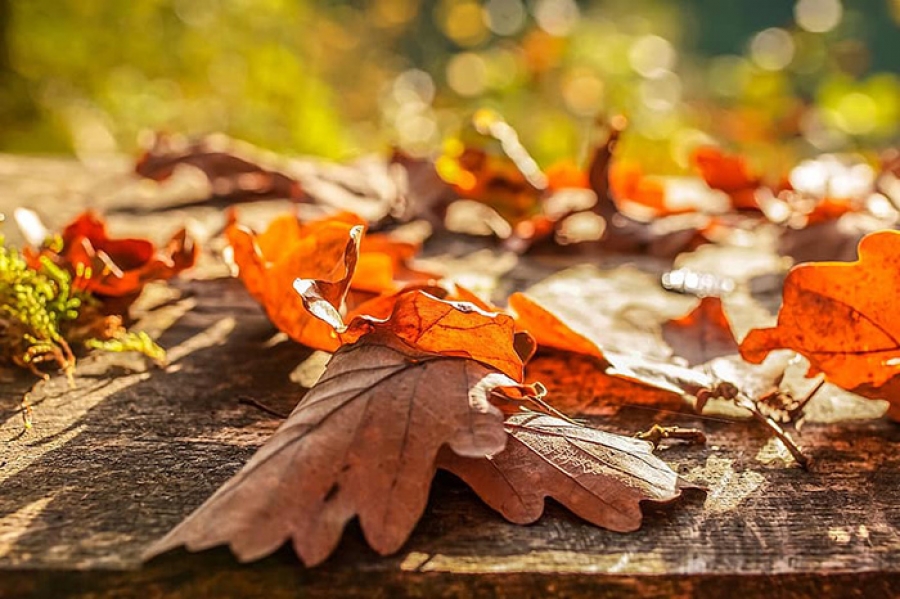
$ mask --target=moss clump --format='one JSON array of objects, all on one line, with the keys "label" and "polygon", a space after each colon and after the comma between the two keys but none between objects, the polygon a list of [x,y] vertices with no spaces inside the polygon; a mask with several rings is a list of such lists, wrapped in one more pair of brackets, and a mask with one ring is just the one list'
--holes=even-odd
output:
[{"label": "moss clump", "polygon": [[103,315],[99,308],[99,301],[86,292],[73,289],[71,274],[44,256],[38,257],[36,266],[30,265],[19,251],[6,245],[4,237],[0,236],[0,362],[10,362],[30,370],[40,376],[47,376],[37,367],[46,363],[55,364],[70,376],[75,366],[75,357],[71,348],[75,344],[110,351],[137,351],[161,362],[164,358],[164,351],[145,333],[132,333],[125,330],[120,317]]}]

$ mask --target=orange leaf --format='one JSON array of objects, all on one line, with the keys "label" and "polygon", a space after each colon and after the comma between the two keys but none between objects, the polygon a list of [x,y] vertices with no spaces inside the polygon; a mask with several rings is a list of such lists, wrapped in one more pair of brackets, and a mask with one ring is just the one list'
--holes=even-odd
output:
[{"label": "orange leaf", "polygon": [[880,231],[863,237],[858,248],[859,260],[848,263],[830,262],[801,264],[791,270],[785,282],[783,303],[776,327],[752,330],[741,343],[740,350],[745,360],[759,364],[771,350],[786,348],[796,351],[811,361],[810,375],[821,372],[835,385],[871,398],[885,399],[892,403],[892,417],[900,418],[900,323],[896,313],[896,303],[900,293],[900,231]]},{"label": "orange leaf", "polygon": [[651,209],[658,214],[672,214],[666,203],[665,187],[660,180],[647,177],[639,164],[621,161],[612,162],[609,171],[609,185],[612,197],[619,206],[622,201],[630,201]]},{"label": "orange leaf", "polygon": [[337,310],[341,309],[348,290],[358,254],[359,241],[362,236],[362,226],[326,220],[300,225],[292,214],[274,219],[264,234],[256,235],[247,228],[234,224],[229,226],[225,233],[233,252],[233,259],[239,270],[239,276],[252,296],[262,305],[275,326],[297,342],[316,349],[334,351],[341,344],[330,326],[309,314],[292,286],[296,277],[318,280],[320,284],[319,290]]},{"label": "orange leaf", "polygon": [[759,206],[755,198],[755,191],[761,186],[761,180],[757,175],[751,172],[744,157],[736,154],[727,154],[717,147],[711,146],[702,146],[695,149],[692,155],[692,160],[710,188],[720,190],[728,194],[731,198],[733,206],[737,209],[749,209],[758,210]]},{"label": "orange leaf", "polygon": [[406,281],[434,283],[435,275],[410,268],[406,263],[419,249],[413,244],[396,241],[385,235],[363,236],[364,221],[353,213],[344,212],[318,220],[302,224],[292,213],[274,219],[263,233],[257,234],[232,222],[225,232],[233,251],[233,259],[239,270],[239,275],[250,293],[264,308],[275,326],[296,341],[313,348],[334,351],[341,344],[331,327],[310,316],[293,287],[294,279],[314,281],[329,288],[326,303],[340,315],[349,290],[358,291],[364,300],[385,293],[396,293]]},{"label": "orange leaf", "polygon": [[703,297],[695,309],[683,317],[671,320],[663,325],[662,332],[664,339],[673,349],[676,355],[686,359],[691,366],[702,364],[715,358],[738,353],[738,345],[735,339],[729,322],[724,312],[721,299],[717,297]]},{"label": "orange leaf", "polygon": [[[489,365],[517,381],[523,381],[523,363],[515,348],[515,325],[513,319],[505,314],[485,311],[472,303],[442,300],[418,290],[412,290],[398,294],[391,314],[387,319],[381,320],[364,315],[357,316],[345,327],[339,327],[341,343],[353,344],[363,336],[375,331],[388,331],[410,345],[421,351],[470,359]],[[308,306],[314,306],[321,299],[308,291],[302,295]]]},{"label": "orange leaf", "polygon": [[591,356],[605,361],[603,353],[596,344],[572,329],[558,317],[522,293],[517,292],[511,295],[508,301],[510,310],[514,313],[517,330],[527,331],[532,335],[539,346]]}]

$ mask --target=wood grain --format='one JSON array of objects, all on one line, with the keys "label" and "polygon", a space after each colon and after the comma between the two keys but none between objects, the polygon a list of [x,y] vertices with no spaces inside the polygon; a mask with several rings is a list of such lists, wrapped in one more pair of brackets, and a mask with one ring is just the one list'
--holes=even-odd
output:
[{"label": "wood grain", "polygon": [[[138,557],[232,476],[279,424],[279,419],[239,400],[249,396],[280,412],[288,412],[303,394],[301,364],[311,359],[309,351],[279,338],[237,280],[215,279],[179,282],[174,292],[155,287],[142,301],[141,326],[158,335],[173,360],[168,370],[147,369],[140,359],[91,355],[81,360],[73,389],[59,376],[39,385],[30,396],[35,427],[25,432],[18,406],[27,381],[0,379],[0,597],[399,597],[588,596],[895,597],[900,590],[900,426],[873,416],[869,403],[841,403],[832,389],[813,400],[824,406],[797,438],[815,462],[810,473],[786,464],[784,451],[752,422],[720,416],[700,418],[670,405],[662,412],[650,402],[630,401],[614,392],[603,402],[604,382],[590,377],[586,365],[544,357],[540,368],[551,388],[568,389],[581,405],[592,404],[590,422],[613,432],[632,434],[655,423],[699,427],[710,439],[707,448],[672,446],[658,453],[685,478],[708,486],[708,493],[690,492],[672,506],[647,506],[644,526],[636,533],[620,534],[594,528],[551,503],[541,521],[528,527],[509,524],[482,504],[460,481],[445,473],[436,478],[426,513],[410,540],[395,557],[380,558],[366,547],[355,524],[349,528],[336,555],[319,568],[305,570],[287,547],[259,563],[241,566],[222,548],[195,555],[176,550],[142,566]],[[46,172],[45,197],[72,198],[50,185],[58,178],[88,177],[72,163],[14,160],[0,163],[0,189],[15,189],[10,173],[32,185]],[[521,286],[548,267],[540,261],[520,262],[500,287]],[[186,216],[175,210],[149,220],[171,226]],[[16,205],[14,194],[0,198],[0,212]],[[122,219],[133,231],[141,222]],[[50,199],[41,209],[54,213]]]}]

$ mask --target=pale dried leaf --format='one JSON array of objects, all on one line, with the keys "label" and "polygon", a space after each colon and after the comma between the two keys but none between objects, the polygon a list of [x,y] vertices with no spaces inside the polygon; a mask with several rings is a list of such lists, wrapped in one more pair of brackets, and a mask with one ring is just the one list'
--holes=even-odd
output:
[{"label": "pale dried leaf", "polygon": [[509,435],[506,449],[496,456],[478,459],[462,458],[449,452],[442,452],[438,466],[459,476],[487,503],[510,521],[520,524],[532,523],[542,516],[546,497],[551,497],[593,524],[619,532],[633,531],[640,527],[642,517],[640,502],[646,500],[662,502],[673,500],[681,494],[678,475],[651,453],[652,445],[647,442],[577,425],[549,416],[523,413],[509,417],[504,425]]}]

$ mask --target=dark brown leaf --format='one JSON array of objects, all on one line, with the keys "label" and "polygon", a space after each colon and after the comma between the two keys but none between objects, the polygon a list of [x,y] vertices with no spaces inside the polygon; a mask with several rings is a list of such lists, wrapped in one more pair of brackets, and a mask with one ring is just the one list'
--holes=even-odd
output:
[{"label": "dark brown leaf", "polygon": [[155,134],[151,145],[136,163],[135,171],[138,175],[157,181],[163,181],[171,177],[177,166],[186,165],[199,169],[208,179],[213,197],[237,200],[252,198],[284,198],[298,200],[303,197],[301,186],[295,178],[273,166],[262,166],[260,156],[262,152],[245,143],[235,142],[222,135],[210,136],[189,142],[179,136]]}]

